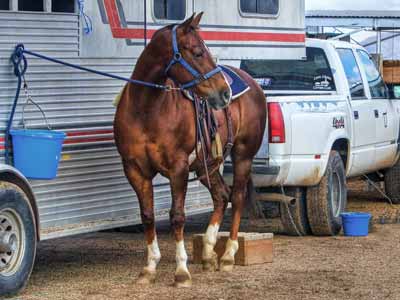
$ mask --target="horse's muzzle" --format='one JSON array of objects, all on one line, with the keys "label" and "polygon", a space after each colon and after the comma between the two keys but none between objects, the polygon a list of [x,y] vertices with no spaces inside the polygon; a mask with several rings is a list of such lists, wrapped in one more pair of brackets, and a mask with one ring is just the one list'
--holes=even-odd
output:
[{"label": "horse's muzzle", "polygon": [[224,90],[214,93],[208,96],[208,102],[212,108],[217,110],[222,109],[229,105],[232,97],[232,93],[230,89],[224,89]]}]

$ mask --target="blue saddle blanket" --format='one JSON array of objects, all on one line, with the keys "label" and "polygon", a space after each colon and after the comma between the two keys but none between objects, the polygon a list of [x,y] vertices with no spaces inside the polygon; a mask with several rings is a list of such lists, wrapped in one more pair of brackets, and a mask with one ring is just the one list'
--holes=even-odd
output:
[{"label": "blue saddle blanket", "polygon": [[250,88],[248,84],[232,69],[230,67],[222,65],[218,65],[222,70],[225,77],[231,88],[232,92],[232,100],[236,99],[237,98],[249,90],[250,90]]},{"label": "blue saddle blanket", "polygon": [[[232,101],[242,95],[250,89],[249,85],[232,69],[230,67],[222,65],[218,65],[222,70],[222,72],[228,83],[229,84],[232,91]],[[190,94],[189,92],[184,90],[185,91],[182,91],[186,98],[187,98],[193,101],[193,99]]]}]

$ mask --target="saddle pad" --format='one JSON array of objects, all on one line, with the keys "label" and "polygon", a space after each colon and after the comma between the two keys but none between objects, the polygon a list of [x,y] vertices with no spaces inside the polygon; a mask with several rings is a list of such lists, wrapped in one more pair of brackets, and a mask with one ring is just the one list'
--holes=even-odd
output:
[{"label": "saddle pad", "polygon": [[237,98],[246,92],[250,89],[249,85],[237,74],[234,70],[227,66],[221,65],[218,66],[222,69],[224,75],[228,82],[231,88],[232,92],[232,100],[236,99]]}]

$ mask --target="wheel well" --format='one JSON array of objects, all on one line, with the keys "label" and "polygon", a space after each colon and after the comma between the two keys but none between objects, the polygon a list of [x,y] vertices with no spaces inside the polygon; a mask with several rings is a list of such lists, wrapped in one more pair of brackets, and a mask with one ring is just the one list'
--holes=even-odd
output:
[{"label": "wheel well", "polygon": [[342,138],[335,141],[332,147],[332,150],[334,150],[338,151],[342,159],[345,169],[347,169],[348,161],[349,143],[347,139]]},{"label": "wheel well", "polygon": [[33,192],[25,180],[21,178],[16,174],[12,172],[8,171],[5,171],[0,173],[0,181],[3,181],[11,183],[16,185],[24,191],[28,198],[34,214],[37,237],[38,242],[40,239],[40,230],[39,219],[38,210],[35,198]]}]

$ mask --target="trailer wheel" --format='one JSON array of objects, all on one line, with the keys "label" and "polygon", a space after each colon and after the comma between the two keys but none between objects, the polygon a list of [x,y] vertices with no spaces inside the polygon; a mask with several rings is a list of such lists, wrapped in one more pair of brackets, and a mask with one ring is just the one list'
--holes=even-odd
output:
[{"label": "trailer wheel", "polygon": [[296,204],[291,206],[284,203],[280,203],[280,213],[281,221],[285,231],[288,235],[295,236],[300,236],[309,235],[311,232],[309,223],[307,215],[306,198],[306,188],[296,187],[285,188],[285,193],[289,196],[295,197],[297,199]]},{"label": "trailer wheel", "polygon": [[347,192],[345,170],[341,157],[337,151],[331,151],[326,171],[320,182],[317,186],[307,188],[307,212],[311,230],[314,235],[323,236],[336,235],[340,232],[342,225],[340,214],[345,210],[347,201]]},{"label": "trailer wheel", "polygon": [[384,177],[385,191],[388,196],[391,200],[393,204],[400,204],[400,161],[396,161],[398,162],[392,167],[386,171]]},{"label": "trailer wheel", "polygon": [[0,296],[11,296],[16,294],[24,288],[30,276],[33,267],[36,251],[36,231],[33,213],[29,201],[23,191],[15,185],[9,183],[1,182],[0,185]]}]

